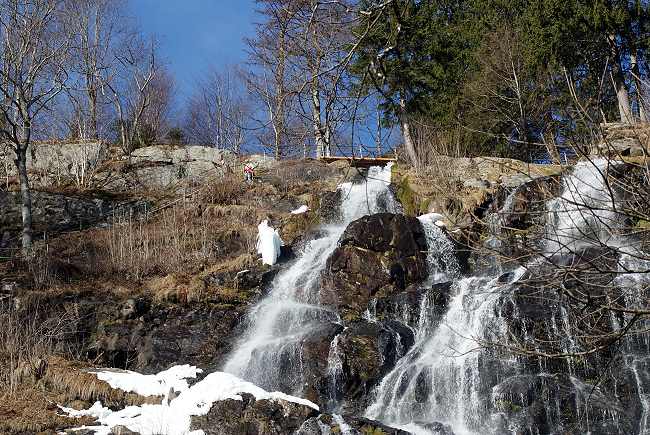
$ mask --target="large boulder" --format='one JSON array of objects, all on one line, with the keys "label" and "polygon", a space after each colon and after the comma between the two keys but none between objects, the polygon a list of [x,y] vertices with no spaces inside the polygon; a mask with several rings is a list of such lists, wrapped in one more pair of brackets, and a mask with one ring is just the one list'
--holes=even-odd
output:
[{"label": "large boulder", "polygon": [[293,433],[299,429],[305,421],[318,415],[318,411],[308,406],[283,400],[256,400],[251,394],[241,393],[242,400],[235,400],[231,399],[214,403],[206,415],[192,417],[192,430],[202,430],[205,435],[223,435],[244,434],[267,435],[283,435]]},{"label": "large boulder", "polygon": [[[326,414],[321,414],[316,410],[307,406],[283,400],[256,400],[252,395],[244,393],[241,400],[227,400],[214,403],[206,415],[192,417],[192,430],[201,430],[207,435],[231,435],[235,434],[278,435],[292,434],[301,435],[324,435],[341,434],[356,435],[371,434],[394,435],[409,435],[405,431],[389,427],[378,422],[361,417]],[[449,431],[443,434],[453,435]]]},{"label": "large boulder", "polygon": [[188,183],[200,183],[207,179],[221,177],[227,173],[239,171],[239,157],[230,151],[203,146],[193,146],[179,147],[164,145],[155,145],[134,150],[122,166],[115,170],[108,169],[97,175],[97,183],[107,188],[118,190],[135,189],[153,189],[183,187]]},{"label": "large boulder", "polygon": [[[70,143],[34,143],[27,155],[27,167],[30,174],[30,182],[32,186],[44,186],[62,182],[72,182],[78,185],[86,185],[94,171],[106,159],[108,148],[105,143],[98,142]],[[14,179],[17,174],[13,160],[15,155],[7,148],[0,148],[0,160],[5,164],[0,164],[0,177]]]},{"label": "large boulder", "polygon": [[328,414],[321,414],[321,415],[307,419],[295,434],[298,435],[327,435],[336,434],[359,435],[369,435],[373,434],[380,435],[409,435],[409,432],[387,426],[376,421],[370,420],[365,418],[348,415],[343,416]]},{"label": "large boulder", "polygon": [[340,360],[340,373],[336,373],[336,391],[330,391],[330,395],[335,396],[338,402],[343,402],[350,413],[362,413],[365,408],[373,390],[387,373],[394,367],[396,362],[414,345],[414,335],[413,330],[398,322],[390,321],[380,323],[361,320],[352,323],[338,337],[335,350],[335,354],[331,356]]},{"label": "large boulder", "polygon": [[372,299],[404,291],[409,285],[420,282],[427,277],[426,250],[426,242],[421,223],[415,218],[387,213],[381,213],[362,218],[350,224],[339,241],[339,245],[328,260],[322,276],[321,295],[322,303],[336,308],[343,318],[350,320],[357,318],[364,312]]}]

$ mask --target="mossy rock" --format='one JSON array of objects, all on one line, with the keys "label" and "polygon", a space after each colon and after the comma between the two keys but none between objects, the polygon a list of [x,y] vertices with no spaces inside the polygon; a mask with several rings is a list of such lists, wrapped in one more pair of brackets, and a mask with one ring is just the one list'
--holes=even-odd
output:
[{"label": "mossy rock", "polygon": [[426,200],[426,204],[412,188],[411,189],[408,176],[400,179],[397,185],[397,190],[396,195],[402,206],[405,214],[409,216],[417,216],[421,213],[422,209],[427,207],[430,202],[430,199]]},{"label": "mossy rock", "polygon": [[650,221],[642,219],[639,219],[636,223],[635,227],[646,230],[650,230]]}]

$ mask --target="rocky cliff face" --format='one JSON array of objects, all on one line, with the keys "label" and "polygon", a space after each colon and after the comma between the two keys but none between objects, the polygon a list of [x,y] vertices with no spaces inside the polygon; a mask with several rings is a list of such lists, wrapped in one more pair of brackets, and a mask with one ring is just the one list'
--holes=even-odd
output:
[{"label": "rocky cliff face", "polygon": [[[513,172],[502,174],[485,162],[490,174],[475,173],[480,183],[462,184],[463,194],[454,199],[436,196],[429,184],[409,172],[409,182],[401,186],[405,212],[446,211],[461,219],[444,219],[451,228],[434,233],[452,245],[455,262],[464,263],[462,275],[447,273],[430,280],[437,260],[429,252],[441,248],[418,219],[401,214],[377,213],[350,222],[317,278],[318,316],[310,315],[294,351],[282,353],[273,372],[291,374],[299,364],[302,378],[283,377],[276,388],[289,393],[298,390],[320,406],[321,410],[279,400],[256,400],[251,396],[215,403],[206,415],[193,418],[191,427],[212,435],[242,433],[323,435],[327,433],[407,434],[391,425],[433,434],[449,435],[467,430],[525,434],[577,433],[610,434],[640,433],[647,415],[647,341],[645,336],[582,354],[584,332],[598,331],[597,343],[605,345],[625,319],[589,309],[607,294],[623,301],[632,291],[613,277],[621,256],[610,248],[594,247],[543,256],[550,200],[562,194],[564,178],[540,168],[532,177],[515,182]],[[179,364],[193,364],[209,370],[220,369],[250,321],[256,303],[266,296],[278,272],[292,266],[295,257],[285,256],[287,263],[268,268],[250,259],[240,261],[254,249],[242,234],[269,214],[297,258],[308,242],[320,236],[319,223],[341,222],[343,196],[330,188],[339,170],[310,163],[286,172],[269,172],[259,184],[229,199],[214,191],[212,204],[196,207],[195,214],[216,213],[209,226],[235,222],[237,227],[219,227],[219,255],[199,265],[188,261],[186,275],[153,272],[120,291],[127,284],[116,277],[109,282],[115,288],[103,295],[91,289],[83,278],[72,288],[55,295],[7,284],[0,295],[22,311],[38,305],[43,320],[72,312],[77,314],[60,346],[73,344],[79,356],[98,365],[115,366],[151,373]],[[641,186],[648,183],[641,170],[623,165],[612,172],[612,180],[632,179]],[[47,389],[48,369],[37,366],[24,372],[34,385]],[[98,395],[70,394],[63,404],[87,407]],[[549,358],[542,342],[559,352],[576,352],[568,358]],[[94,215],[97,204],[81,202],[75,213]],[[288,213],[304,202],[314,211],[297,217]],[[571,291],[589,296],[587,302],[566,296]],[[595,267],[603,272],[586,278],[581,272]],[[624,228],[639,228],[639,221],[628,220]],[[292,177],[304,177],[304,183],[286,184]],[[469,338],[473,346],[464,345],[457,337]],[[638,207],[637,199],[629,198],[629,207]]]}]

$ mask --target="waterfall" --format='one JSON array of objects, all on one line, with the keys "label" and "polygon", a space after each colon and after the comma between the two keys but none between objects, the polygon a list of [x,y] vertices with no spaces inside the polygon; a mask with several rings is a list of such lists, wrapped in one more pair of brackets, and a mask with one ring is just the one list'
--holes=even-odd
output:
[{"label": "waterfall", "polygon": [[397,204],[390,192],[391,164],[383,168],[373,167],[368,170],[367,179],[362,183],[344,183],[339,186],[343,199],[341,204],[342,222],[324,226],[322,236],[308,243],[297,260],[275,278],[270,293],[252,309],[248,319],[248,327],[224,366],[224,370],[267,389],[287,391],[300,395],[303,385],[301,342],[327,324],[339,321],[338,314],[319,305],[319,278],[328,258],[336,248],[339,239],[349,223],[366,215],[382,211],[397,212]]},{"label": "waterfall", "polygon": [[497,338],[488,336],[487,331],[501,331],[500,319],[494,317],[494,305],[507,286],[518,279],[526,270],[522,267],[513,274],[510,282],[502,284],[497,278],[475,277],[465,278],[455,283],[455,294],[449,305],[448,310],[439,324],[427,324],[417,332],[415,344],[405,356],[399,360],[396,366],[383,380],[378,388],[375,401],[366,412],[366,416],[415,433],[431,433],[424,428],[426,423],[439,422],[450,425],[456,435],[469,434],[481,428],[487,416],[486,398],[480,392],[479,360],[481,343],[486,339]]},{"label": "waterfall", "polygon": [[608,171],[620,163],[604,158],[591,160],[578,162],[568,176],[563,177],[561,195],[547,203],[547,207],[549,214],[547,221],[546,248],[549,253],[571,253],[583,248],[591,246],[608,246],[616,237],[621,225],[619,214],[616,210],[616,199],[613,186],[609,182],[607,175]]},{"label": "waterfall", "polygon": [[436,225],[436,220],[435,215],[422,215],[418,218],[424,231],[427,245],[427,254],[428,276],[425,286],[446,280],[457,278],[460,276],[460,269],[456,259],[455,246],[445,234],[441,228]]},{"label": "waterfall", "polygon": [[[500,306],[509,300],[514,287],[527,270],[533,270],[544,265],[544,258],[540,257],[517,269],[505,279],[486,276],[467,277],[456,281],[452,287],[454,295],[442,320],[433,323],[432,308],[424,304],[417,327],[415,344],[384,378],[375,392],[374,402],[366,409],[366,416],[417,434],[436,434],[439,426],[431,425],[436,422],[450,425],[455,435],[494,433],[516,433],[522,429],[518,423],[503,421],[494,408],[500,397],[494,388],[507,375],[523,376],[523,368],[515,359],[499,358],[495,365],[487,366],[490,355],[481,347],[484,342],[502,342],[508,339],[508,325],[500,316]],[[617,164],[603,160],[578,163],[571,174],[564,177],[560,196],[547,202],[547,224],[544,248],[546,255],[575,253],[590,247],[614,247],[619,254],[619,267],[628,272],[617,278],[621,287],[626,284],[633,289],[625,296],[629,304],[647,285],[650,265],[636,248],[631,248],[632,242],[622,236],[622,220],[616,209],[616,196],[606,177],[610,166]],[[637,392],[644,411],[638,428],[641,434],[648,432],[649,397],[650,385],[646,371],[640,369],[648,358],[641,360],[636,355],[628,364],[637,381]],[[549,320],[551,327],[563,340],[562,345],[565,351],[579,351],[566,308],[559,305]],[[577,378],[569,376],[579,397],[588,398],[587,387]],[[487,219],[494,233],[499,234],[501,221],[498,214]],[[511,211],[515,191],[511,193],[500,211]],[[585,419],[589,420],[588,408],[583,401],[577,404]],[[560,410],[547,408],[546,413],[551,425],[552,416],[560,415]],[[440,245],[434,246],[427,236],[431,251],[440,250]],[[547,376],[544,367],[540,365],[539,376]],[[639,284],[646,279],[646,286]]]},{"label": "waterfall", "polygon": [[[526,307],[515,303],[524,276],[548,267],[555,256],[570,256],[588,249],[607,249],[613,252],[620,272],[610,284],[619,289],[626,306],[645,306],[650,278],[650,259],[639,247],[638,242],[625,235],[615,187],[609,184],[608,170],[619,163],[601,159],[577,164],[571,173],[563,177],[561,194],[546,203],[546,224],[541,254],[506,275],[491,275],[502,272],[501,267],[491,268],[490,275],[462,277],[455,259],[455,247],[432,217],[420,217],[427,244],[428,279],[421,285],[423,291],[418,313],[410,307],[396,310],[391,320],[406,324],[415,331],[414,345],[401,356],[375,389],[364,416],[418,435],[446,433],[451,429],[455,435],[496,433],[560,433],[564,431],[562,405],[555,394],[558,372],[576,395],[574,399],[576,410],[583,423],[595,425],[602,421],[588,401],[597,396],[604,401],[609,393],[604,387],[601,391],[579,377],[585,374],[572,362],[561,372],[545,359],[524,364],[515,357],[501,355],[497,349],[486,350],[485,343],[509,344],[510,334],[521,334],[516,340],[536,346],[536,326],[521,321],[521,330],[513,332],[511,320],[527,316]],[[399,207],[389,193],[390,169],[370,168],[365,184],[345,183],[339,187],[343,197],[341,222],[323,227],[322,236],[310,242],[297,260],[277,276],[269,293],[250,313],[246,330],[223,369],[265,388],[300,394],[305,384],[303,369],[302,343],[328,326],[343,323],[338,314],[320,305],[319,284],[320,274],[348,224],[364,215],[381,211],[398,211]],[[650,378],[648,374],[650,345],[647,334],[627,338],[621,347],[625,357],[625,368],[634,380],[642,414],[637,429],[639,434],[650,434]],[[570,310],[560,298],[548,310],[540,328],[559,338],[559,347],[566,352],[578,352],[581,345]],[[509,391],[507,384],[522,381],[522,397],[532,391],[541,396],[539,410],[549,428],[539,430],[532,421],[519,418],[513,404],[506,412]],[[330,344],[327,369],[329,396],[328,410],[346,409],[339,403],[344,356],[340,353],[338,335]],[[443,315],[427,288],[452,280],[446,311]],[[372,300],[363,316],[368,322],[382,322],[376,311],[377,300]],[[498,233],[503,222],[498,215],[487,218],[494,233]],[[511,192],[500,212],[512,212],[516,190]],[[610,317],[612,328],[621,328],[628,313]],[[612,410],[606,417],[616,425],[619,411]],[[349,430],[341,416],[333,416],[344,432]],[[527,386],[526,379],[538,380],[545,387]],[[541,285],[540,291],[556,291],[552,286]],[[502,308],[506,306],[511,309],[507,317]]]}]

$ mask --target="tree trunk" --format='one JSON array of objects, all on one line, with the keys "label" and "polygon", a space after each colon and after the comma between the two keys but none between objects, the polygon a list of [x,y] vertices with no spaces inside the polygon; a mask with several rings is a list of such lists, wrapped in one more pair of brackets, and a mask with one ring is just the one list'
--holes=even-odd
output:
[{"label": "tree trunk", "polygon": [[406,109],[406,103],[403,97],[400,96],[399,105],[400,116],[400,120],[404,142],[406,152],[411,164],[415,167],[419,167],[419,161],[417,155],[416,148],[412,136],[410,123],[408,120],[408,115]]},{"label": "tree trunk", "polygon": [[32,202],[31,191],[28,178],[26,161],[27,155],[27,147],[22,145],[16,150],[16,158],[15,162],[18,173],[20,184],[22,207],[22,249],[24,255],[29,255],[31,251],[33,234],[32,213]]},{"label": "tree trunk", "polygon": [[317,79],[314,77],[311,82],[312,112],[312,118],[314,135],[316,146],[316,157],[319,158],[326,156],[325,150],[326,146],[325,141],[324,134],[321,122],[321,115],[320,92],[319,92]]},{"label": "tree trunk", "polygon": [[633,75],[633,79],[635,84],[636,94],[636,101],[638,109],[639,120],[642,122],[647,122],[648,119],[645,107],[645,102],[643,97],[642,86],[640,75],[640,70],[638,60],[638,54],[635,48],[631,52],[630,56],[631,70]]},{"label": "tree trunk", "polygon": [[276,113],[274,118],[276,123],[275,128],[275,159],[279,161],[283,153],[283,136],[286,128],[285,121],[285,83],[286,51],[286,30],[282,28],[279,35],[278,48],[278,54],[277,69],[275,74],[276,94],[275,96],[277,104],[275,109]]},{"label": "tree trunk", "polygon": [[625,80],[622,64],[622,60],[616,42],[616,35],[610,35],[609,38],[610,50],[613,60],[611,73],[617,97],[619,111],[620,121],[627,124],[634,124],[635,122],[631,107],[628,89]]},{"label": "tree trunk", "polygon": [[549,141],[544,140],[549,156],[554,164],[561,164],[561,156],[554,138],[552,134],[551,135],[551,140]]},{"label": "tree trunk", "polygon": [[97,102],[98,98],[96,89],[90,89],[89,87],[88,93],[90,116],[90,139],[96,139],[99,137],[98,132],[98,117]]},{"label": "tree trunk", "polygon": [[324,138],[324,147],[323,152],[325,157],[330,157],[331,155],[332,133],[332,132],[329,121],[326,121],[325,133]]}]

